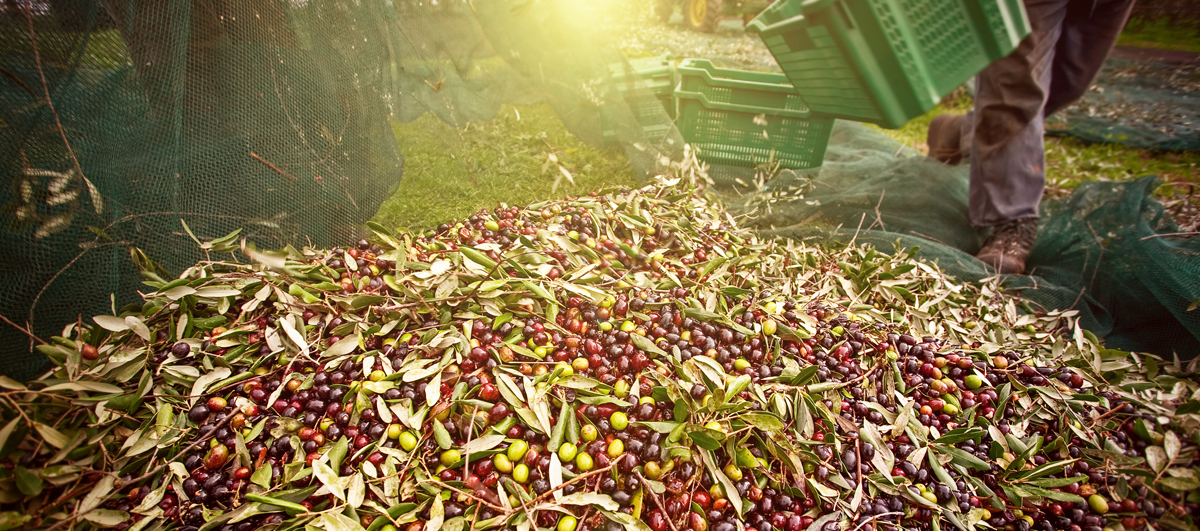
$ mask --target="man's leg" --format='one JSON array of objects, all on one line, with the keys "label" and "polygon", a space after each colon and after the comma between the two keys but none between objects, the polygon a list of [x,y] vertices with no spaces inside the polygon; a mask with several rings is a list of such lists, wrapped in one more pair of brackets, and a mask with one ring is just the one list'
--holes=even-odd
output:
[{"label": "man's leg", "polygon": [[1042,115],[1047,117],[1069,105],[1084,95],[1094,80],[1121,33],[1133,8],[1134,0],[1101,0],[1097,2],[1075,0],[1069,8],[1056,49],[1052,72],[1051,89]]},{"label": "man's leg", "polygon": [[1049,95],[1056,49],[1069,8],[1070,0],[1027,0],[1025,4],[1032,30],[1013,53],[988,67],[978,75],[970,150],[970,178],[969,201],[971,223],[978,227],[992,227],[1018,220],[1038,217],[1037,207],[1044,187],[1043,107]]}]

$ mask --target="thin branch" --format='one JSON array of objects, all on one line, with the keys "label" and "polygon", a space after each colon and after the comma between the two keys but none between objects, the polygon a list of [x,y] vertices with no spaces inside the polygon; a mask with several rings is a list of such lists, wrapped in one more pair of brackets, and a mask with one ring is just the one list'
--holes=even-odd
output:
[{"label": "thin branch", "polygon": [[282,175],[286,177],[292,182],[296,182],[297,178],[296,177],[277,167],[277,166],[266,160],[252,151],[249,152],[252,157],[266,165],[273,170]]},{"label": "thin branch", "polygon": [[550,496],[556,491],[592,476],[609,471],[611,469],[616,465],[615,461],[608,466],[581,474],[557,487],[551,489],[529,502],[527,504],[535,505],[539,503]]},{"label": "thin branch", "polygon": [[645,489],[645,492],[649,493],[652,500],[655,504],[663,513],[672,531],[679,531],[668,514],[665,506],[656,493],[649,486],[647,479],[643,477],[641,473],[635,470],[634,473],[642,483]]},{"label": "thin branch", "polygon": [[453,487],[434,479],[430,478],[427,481],[440,487],[447,489],[487,506],[492,509],[506,514],[512,511],[491,503],[474,495]]},{"label": "thin branch", "polygon": [[1192,231],[1194,232],[1182,232],[1168,233],[1156,234],[1147,236],[1140,238],[1140,241],[1143,241],[1156,238],[1180,236],[1181,237],[1190,237],[1196,235],[1200,235],[1200,232]]},{"label": "thin branch", "polygon": [[35,335],[30,330],[19,325],[13,322],[6,317],[0,314],[0,320],[1,320],[19,330],[23,333],[27,335],[33,340],[35,340],[41,344],[46,345],[47,343],[43,340]]},{"label": "thin branch", "polygon": [[236,414],[231,413],[218,423],[205,435],[201,437],[166,461],[143,475],[121,485],[134,485],[157,474],[171,463],[190,452],[214,436],[216,432],[230,422]]},{"label": "thin branch", "polygon": [[34,25],[31,0],[24,0],[24,10],[28,23],[30,39],[36,67],[39,74],[46,103],[53,114],[58,131],[78,173],[81,177],[86,178],[79,162],[66,136],[64,127],[51,99],[49,88],[40,56]]}]

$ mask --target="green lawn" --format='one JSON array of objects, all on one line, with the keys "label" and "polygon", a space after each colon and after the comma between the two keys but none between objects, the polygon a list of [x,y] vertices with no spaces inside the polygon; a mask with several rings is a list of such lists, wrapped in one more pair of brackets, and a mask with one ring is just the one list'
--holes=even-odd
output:
[{"label": "green lawn", "polygon": [[1118,41],[1118,45],[1187,51],[1200,53],[1200,30],[1194,21],[1190,23],[1176,23],[1166,18],[1161,18],[1156,20],[1134,19],[1129,22]]},{"label": "green lawn", "polygon": [[[462,129],[453,128],[429,113],[410,123],[393,123],[393,130],[405,159],[405,170],[398,191],[381,206],[375,220],[389,227],[403,226],[412,229],[429,229],[440,223],[465,217],[480,209],[494,206],[498,203],[523,204],[539,200],[586,194],[609,185],[638,186],[638,181],[621,149],[600,149],[586,145],[567,130],[547,104],[528,106],[504,106],[493,120],[472,122]],[[573,184],[550,158],[552,153],[573,179]]]}]

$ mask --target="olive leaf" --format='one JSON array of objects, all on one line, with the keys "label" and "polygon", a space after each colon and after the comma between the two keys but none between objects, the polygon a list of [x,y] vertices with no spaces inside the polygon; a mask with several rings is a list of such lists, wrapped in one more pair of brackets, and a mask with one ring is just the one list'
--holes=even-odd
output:
[{"label": "olive leaf", "polygon": [[1166,468],[1170,463],[1170,459],[1164,448],[1160,446],[1148,446],[1145,450],[1145,454],[1147,462],[1153,471],[1160,472]]},{"label": "olive leaf", "polygon": [[346,502],[346,496],[342,482],[337,473],[328,465],[320,461],[314,461],[312,465],[312,473],[329,491],[332,495],[341,500]]},{"label": "olive leaf", "polygon": [[1163,444],[1168,464],[1176,460],[1179,456],[1182,444],[1177,435],[1172,431],[1168,430],[1165,435]]}]

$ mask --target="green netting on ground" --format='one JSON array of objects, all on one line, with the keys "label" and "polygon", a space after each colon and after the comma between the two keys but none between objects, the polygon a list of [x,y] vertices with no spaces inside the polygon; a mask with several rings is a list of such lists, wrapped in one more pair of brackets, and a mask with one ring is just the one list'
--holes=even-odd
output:
[{"label": "green netting on ground", "polygon": [[[402,179],[404,145],[398,145],[391,126],[429,113],[454,126],[492,118],[505,103],[545,102],[571,132],[592,145],[621,145],[639,175],[653,174],[664,155],[679,156],[683,141],[654,92],[638,79],[616,46],[619,39],[644,41],[635,54],[712,57],[725,66],[770,70],[771,60],[757,41],[725,27],[717,37],[689,36],[680,42],[616,33],[600,21],[611,4],[576,0],[509,0],[430,2],[391,0],[81,0],[0,3],[0,172],[7,184],[0,188],[0,280],[7,289],[0,313],[16,325],[0,325],[0,373],[27,378],[43,365],[20,325],[43,337],[59,332],[65,324],[141,300],[131,250],[141,250],[174,276],[204,257],[182,222],[202,241],[235,231],[262,249],[305,245],[328,246],[351,241]],[[1069,200],[1048,205],[1041,238],[1032,260],[1034,276],[1006,280],[1043,306],[1081,309],[1088,326],[1113,347],[1196,354],[1200,314],[1185,309],[1198,295],[1197,242],[1167,237],[1143,239],[1172,227],[1148,193],[1150,182],[1087,185]],[[966,168],[947,168],[927,161],[867,128],[839,123],[822,169],[783,175],[765,192],[729,200],[759,206],[754,222],[775,234],[875,242],[886,251],[898,239],[964,279],[981,279],[987,274],[971,256],[984,239],[966,223]],[[718,182],[752,189],[763,168],[712,168]]]},{"label": "green netting on ground", "polygon": [[[42,337],[56,334],[65,324],[140,300],[131,251],[138,248],[174,275],[204,257],[180,220],[203,241],[240,229],[244,238],[262,248],[309,245],[326,246],[348,241],[394,191],[402,176],[403,157],[389,122],[409,121],[429,112],[451,125],[491,118],[503,103],[547,102],[570,130],[590,144],[619,143],[641,175],[653,171],[662,154],[675,154],[683,146],[666,113],[635,75],[617,75],[630,69],[619,51],[598,41],[584,2],[349,0],[80,0],[71,2],[8,2],[0,6],[0,170],[7,184],[1,188],[0,281],[6,288],[0,315]],[[0,325],[0,373],[26,378],[41,368],[43,358],[31,352],[31,339],[13,325]]]},{"label": "green netting on ground", "polygon": [[[1152,193],[1157,183],[1153,176],[1129,182],[1096,182],[1083,184],[1069,198],[1043,202],[1039,237],[1028,263],[1029,275],[1002,278],[1004,287],[1020,290],[1034,308],[1079,310],[1083,324],[1113,348],[1193,357],[1200,353],[1200,312],[1187,310],[1200,295],[1200,240],[1159,235],[1179,232]],[[729,199],[767,234],[845,242],[869,243],[890,252],[898,242],[903,248],[920,247],[919,256],[938,262],[945,271],[964,280],[977,281],[994,275],[972,256],[981,246],[987,234],[970,227],[967,214],[967,166],[948,167],[911,151],[878,132],[856,123],[837,121],[823,168],[800,173],[785,172],[759,192]]]},{"label": "green netting on ground", "polygon": [[1082,99],[1052,117],[1047,124],[1047,134],[1072,135],[1090,142],[1104,142],[1121,144],[1137,148],[1175,151],[1200,150],[1200,59],[1195,54],[1181,53],[1155,55],[1134,50],[1119,50],[1107,60],[1094,85]]}]

